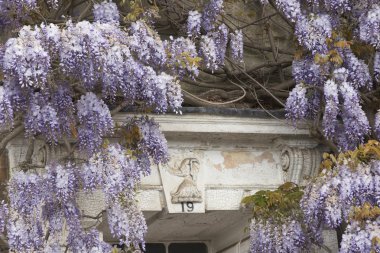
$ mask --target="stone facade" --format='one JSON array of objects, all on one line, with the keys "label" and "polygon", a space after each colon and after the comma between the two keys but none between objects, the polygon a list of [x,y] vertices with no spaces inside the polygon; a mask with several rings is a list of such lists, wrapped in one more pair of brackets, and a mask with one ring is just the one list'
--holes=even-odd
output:
[{"label": "stone facade", "polygon": [[[268,118],[221,116],[202,114],[186,114],[182,116],[168,115],[155,117],[168,140],[171,159],[167,164],[154,167],[150,176],[144,178],[139,188],[139,201],[146,217],[149,228],[147,238],[147,243],[194,242],[205,242],[210,252],[228,253],[233,252],[248,253],[249,240],[246,230],[249,224],[250,212],[241,208],[240,202],[243,197],[264,189],[274,189],[287,180],[302,184],[306,178],[316,174],[321,157],[321,147],[310,137],[306,126],[296,129],[289,125],[283,120]],[[101,193],[96,193],[91,196],[79,196],[81,207],[88,215],[96,216],[103,208],[103,201]],[[16,140],[8,146],[10,169],[25,155],[25,146],[22,140]],[[49,155],[60,156],[60,149],[52,150],[48,147],[40,146],[34,162],[42,164],[47,160]],[[114,241],[103,221],[99,226],[103,231],[103,239],[110,242]],[[126,114],[118,114],[114,120],[121,122],[130,115]],[[334,239],[329,246],[335,253],[336,248]]]}]

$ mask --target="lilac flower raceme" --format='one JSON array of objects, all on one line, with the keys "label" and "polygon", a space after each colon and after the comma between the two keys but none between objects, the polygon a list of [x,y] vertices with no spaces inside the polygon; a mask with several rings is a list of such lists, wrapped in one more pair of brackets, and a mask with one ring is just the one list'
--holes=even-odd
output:
[{"label": "lilac flower raceme", "polygon": [[139,59],[147,63],[151,63],[152,66],[156,65],[160,66],[164,64],[166,61],[167,56],[166,55],[163,43],[159,38],[159,35],[154,31],[145,23],[141,21],[137,21],[132,24],[130,30],[132,35],[131,36],[130,46],[132,50],[138,54]]},{"label": "lilac flower raceme", "polygon": [[1,86],[0,89],[0,126],[13,125],[14,117],[14,110],[13,110],[11,98],[8,96],[10,95],[8,89],[3,86]]},{"label": "lilac flower raceme", "polygon": [[100,69],[101,65],[100,57],[103,48],[106,44],[106,40],[102,34],[101,30],[99,28],[101,24],[92,24],[86,21],[83,21],[76,24],[68,22],[67,25],[67,29],[63,30],[62,34],[60,54],[60,64],[65,74],[81,79],[86,89],[92,89],[99,78],[98,70]]},{"label": "lilac flower raceme", "polygon": [[345,55],[345,65],[347,69],[349,74],[348,77],[348,81],[357,89],[363,87],[367,88],[369,90],[373,89],[372,88],[372,79],[369,72],[368,66],[363,60],[359,60],[352,52],[347,50],[344,55]]},{"label": "lilac flower raceme", "polygon": [[140,144],[139,142],[140,147],[144,150],[152,157],[154,162],[158,164],[158,163],[162,162],[164,163],[168,161],[168,153],[167,144],[166,140],[163,135],[159,129],[159,125],[154,121],[146,118],[142,118],[136,123],[140,129],[142,137]]},{"label": "lilac flower raceme", "polygon": [[118,144],[114,145],[109,145],[108,148],[101,152],[95,154],[90,158],[89,163],[84,165],[81,172],[81,178],[86,190],[93,190],[97,187],[101,186],[106,196],[107,202],[112,203],[120,194],[124,194],[129,197],[134,197],[134,187],[141,178],[143,172],[141,170],[137,161],[131,157],[127,155],[127,151]]},{"label": "lilac flower raceme", "polygon": [[314,63],[313,59],[307,58],[306,58],[298,60],[294,60],[292,64],[292,73],[294,80],[295,78],[296,83],[300,83],[303,82],[309,85],[320,86],[324,85],[325,78],[322,74],[322,70],[321,66],[315,63]]},{"label": "lilac flower raceme", "polygon": [[221,24],[218,28],[219,29],[215,32],[213,34],[215,45],[218,50],[217,51],[217,61],[218,65],[223,66],[224,64],[224,60],[227,48],[229,31],[227,26],[225,24]]},{"label": "lilac flower raceme", "polygon": [[5,229],[6,223],[8,219],[9,211],[8,205],[2,200],[0,203],[0,233],[3,233]]},{"label": "lilac flower raceme", "polygon": [[307,186],[301,204],[305,217],[306,224],[311,227],[319,226],[324,224],[331,228],[336,228],[343,220],[347,221],[349,219],[350,209],[353,206],[359,206],[365,203],[369,203],[373,205],[377,203],[376,195],[380,192],[378,180],[380,179],[378,160],[373,160],[367,164],[359,164],[356,168],[352,168],[344,164],[338,164],[334,171],[326,170],[320,175],[314,183]]},{"label": "lilac flower raceme", "polygon": [[26,252],[31,251],[42,250],[43,244],[44,243],[43,236],[43,230],[41,221],[37,219],[33,218],[25,219],[21,217],[13,218],[9,220],[7,228],[8,228],[8,241],[10,248],[11,248],[18,252]]},{"label": "lilac flower raceme", "polygon": [[342,242],[340,252],[345,253],[373,252],[380,252],[380,247],[379,243],[377,243],[375,238],[380,238],[380,220],[379,216],[376,220],[372,221],[368,221],[363,225],[356,221],[355,221],[348,225],[346,231],[342,237]]},{"label": "lilac flower raceme", "polygon": [[129,203],[128,208],[122,207],[120,203],[115,203],[108,209],[107,214],[109,225],[111,232],[115,237],[120,238],[121,242],[127,245],[131,244],[135,247],[139,247],[139,244],[143,244],[144,248],[144,236],[147,230],[147,227],[142,213],[137,207],[136,203]]},{"label": "lilac flower raceme", "polygon": [[198,67],[195,61],[191,62],[187,59],[189,58],[195,60],[198,56],[196,47],[193,41],[187,38],[181,38],[181,37],[173,40],[169,40],[164,42],[165,48],[169,53],[168,62],[170,64],[172,72],[173,72],[181,78],[186,75],[190,75],[192,77],[198,76],[199,72]]},{"label": "lilac flower raceme", "polygon": [[94,16],[94,20],[99,22],[106,23],[113,23],[111,22],[119,23],[119,12],[116,3],[114,3],[110,1],[103,1],[103,2],[96,4],[94,4],[93,10]]},{"label": "lilac flower raceme", "polygon": [[306,119],[308,115],[308,100],[306,96],[307,89],[301,84],[298,84],[291,92],[288,99],[287,100],[285,108],[286,110],[286,114],[287,118],[291,119],[294,123],[298,120]]},{"label": "lilac flower raceme", "polygon": [[374,77],[377,82],[380,82],[380,52],[378,52],[380,51],[376,52],[374,59],[374,64],[373,62],[374,68],[373,66],[374,70]]},{"label": "lilac flower raceme", "polygon": [[230,33],[230,48],[232,59],[233,60],[238,63],[239,63],[243,62],[243,50],[244,52],[243,46],[244,48],[243,35],[242,30],[237,30],[233,33]]},{"label": "lilac flower raceme", "polygon": [[178,81],[176,81],[173,77],[169,76],[167,77],[168,81],[166,84],[166,92],[168,107],[173,111],[176,113],[182,114],[181,110],[180,109],[184,100],[182,96],[181,87]]},{"label": "lilac flower raceme", "polygon": [[[0,232],[7,232],[11,252],[60,252],[63,244],[72,252],[110,252],[110,246],[102,242],[98,231],[85,229],[81,221],[85,214],[77,202],[78,193],[84,190],[88,193],[97,190],[103,190],[107,209],[118,203],[126,215],[126,219],[110,216],[110,226],[116,220],[115,231],[121,228],[120,239],[136,247],[144,244],[144,236],[147,228],[141,211],[137,205],[136,196],[136,186],[143,176],[150,173],[151,162],[158,163],[168,161],[168,152],[166,140],[154,121],[143,117],[135,122],[135,130],[124,126],[115,129],[109,107],[120,101],[133,106],[140,112],[164,113],[170,110],[179,113],[183,99],[177,77],[181,78],[188,74],[196,77],[200,60],[195,43],[186,37],[164,42],[148,23],[140,20],[133,23],[127,28],[119,27],[119,14],[116,4],[110,1],[94,4],[94,22],[85,21],[75,22],[69,19],[65,24],[43,24],[32,27],[26,26],[21,28],[16,38],[9,39],[0,49],[0,67],[4,76],[0,92],[0,125],[9,127],[19,118],[24,124],[26,136],[32,138],[38,137],[51,144],[64,143],[67,150],[60,161],[54,156],[48,156],[46,168],[36,169],[27,161],[14,169],[22,171],[13,173],[9,183],[9,203],[0,202]],[[0,1],[0,11],[7,4],[7,15],[22,6],[20,13],[15,14],[14,18],[19,19],[21,15],[45,3],[34,1]],[[120,144],[110,144],[103,140],[114,132],[119,135],[121,130],[128,131],[137,130],[137,141],[131,144],[120,140]],[[214,49],[211,61],[214,65],[224,57],[228,31],[226,27],[220,26],[220,36],[213,37],[222,51],[216,54]],[[45,2],[54,9],[61,2],[50,0]],[[72,151],[79,156],[73,159]],[[50,238],[45,239],[47,230]],[[0,21],[2,27],[3,16]]]},{"label": "lilac flower raceme", "polygon": [[44,87],[47,81],[47,75],[51,68],[50,57],[47,51],[42,47],[42,42],[39,38],[39,30],[33,30],[28,26],[24,26],[19,33],[19,37],[9,39],[5,45],[5,52],[3,58],[3,66],[4,73],[8,78],[15,77],[21,86]]},{"label": "lilac flower raceme", "polygon": [[215,23],[219,14],[223,11],[223,0],[210,0],[204,8],[204,10],[202,16],[202,26],[205,31],[208,32],[214,29],[215,25]]},{"label": "lilac flower raceme", "polygon": [[374,4],[370,10],[360,18],[359,28],[360,30],[359,35],[361,40],[362,40],[372,45],[377,49],[379,49],[380,45],[380,38],[376,35],[379,33],[380,29],[380,5],[376,4]]},{"label": "lilac flower raceme", "polygon": [[324,3],[327,9],[330,10],[335,11],[339,13],[343,13],[343,12],[351,10],[351,4],[349,0],[325,0]]},{"label": "lilac flower raceme", "polygon": [[19,172],[13,173],[13,175],[9,183],[9,190],[10,207],[16,209],[18,213],[22,215],[29,216],[34,212],[36,208],[39,208],[44,196],[42,195],[45,193],[44,186],[42,178],[35,174],[29,173]]},{"label": "lilac flower raceme", "polygon": [[329,140],[335,136],[338,120],[337,118],[339,113],[338,87],[336,83],[332,80],[327,80],[324,86],[324,94],[326,103],[325,107],[325,111],[323,117],[323,124],[322,122],[324,134]]},{"label": "lilac flower raceme", "polygon": [[295,220],[289,220],[283,223],[283,224],[275,222],[271,220],[264,221],[253,219],[250,226],[250,236],[251,240],[250,245],[250,252],[253,253],[276,252],[301,252],[306,249],[310,249],[310,242],[306,240],[306,232],[302,228],[300,222]]},{"label": "lilac flower raceme", "polygon": [[217,63],[218,62],[217,55],[217,49],[215,43],[215,42],[211,37],[205,36],[201,36],[200,49],[200,54],[204,60],[204,62],[205,66],[213,71],[219,68]]},{"label": "lilac flower raceme", "polygon": [[343,121],[345,133],[351,137],[347,138],[348,142],[346,146],[340,147],[344,150],[352,149],[364,141],[364,137],[370,132],[370,128],[368,120],[360,104],[358,92],[347,82],[343,82],[340,87],[339,91],[344,100],[342,112]]},{"label": "lilac flower raceme", "polygon": [[189,11],[188,15],[187,26],[187,33],[189,37],[197,37],[200,35],[201,23],[202,19],[202,15],[197,11]]},{"label": "lilac flower raceme", "polygon": [[77,109],[80,126],[78,130],[79,141],[81,148],[85,150],[90,154],[99,149],[101,142],[101,138],[107,134],[112,133],[113,125],[113,121],[111,117],[111,114],[106,104],[102,100],[98,99],[94,93],[89,92],[84,95],[81,98],[77,103]]},{"label": "lilac flower raceme", "polygon": [[59,120],[57,112],[53,106],[45,100],[45,98],[41,94],[35,93],[31,99],[30,104],[30,109],[25,117],[25,131],[28,136],[34,136],[38,134],[43,134],[46,140],[51,143],[56,143],[60,134]]},{"label": "lilac flower raceme", "polygon": [[101,144],[102,139],[101,138],[108,134],[112,133],[114,124],[109,110],[105,103],[97,97],[94,93],[89,92],[84,95],[81,98],[77,103],[77,112],[80,125],[78,131],[78,135],[79,141],[81,148],[90,154],[98,150]]},{"label": "lilac flower raceme", "polygon": [[301,9],[300,2],[297,0],[276,0],[276,3],[279,8],[285,15],[290,21],[295,22],[297,21],[301,14]]},{"label": "lilac flower raceme", "polygon": [[301,15],[296,23],[295,31],[295,35],[297,36],[299,43],[305,47],[313,53],[313,54],[318,53],[322,53],[322,54],[327,52],[326,38],[332,37],[331,36],[333,28],[329,16],[325,14],[313,15],[312,14],[308,17]]},{"label": "lilac flower raceme", "polygon": [[51,104],[57,113],[58,120],[60,128],[60,132],[65,134],[69,136],[71,135],[71,129],[74,124],[75,126],[75,115],[76,109],[72,99],[73,90],[67,85],[63,84],[58,86],[56,90],[51,91]]},{"label": "lilac flower raceme", "polygon": [[[58,57],[59,51],[61,44],[61,30],[58,26],[54,24],[50,24],[46,25],[41,23],[40,28],[39,36],[40,38],[44,49],[47,49],[51,56],[51,59],[55,59]],[[37,28],[34,29],[38,30]]]},{"label": "lilac flower raceme", "polygon": [[79,186],[78,177],[75,173],[76,169],[73,165],[68,163],[65,166],[57,164],[53,164],[47,167],[47,173],[45,178],[47,190],[55,197],[54,200],[64,203],[69,201],[74,198]]},{"label": "lilac flower raceme", "polygon": [[374,130],[377,137],[378,138],[380,139],[380,111],[378,111],[375,115],[375,117]]}]

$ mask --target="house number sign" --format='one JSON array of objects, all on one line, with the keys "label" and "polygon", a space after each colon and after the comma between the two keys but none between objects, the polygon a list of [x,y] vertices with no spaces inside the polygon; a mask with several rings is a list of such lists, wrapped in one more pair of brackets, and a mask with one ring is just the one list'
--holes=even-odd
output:
[{"label": "house number sign", "polygon": [[189,212],[193,212],[194,210],[194,206],[193,202],[181,202],[182,210],[183,213]]}]

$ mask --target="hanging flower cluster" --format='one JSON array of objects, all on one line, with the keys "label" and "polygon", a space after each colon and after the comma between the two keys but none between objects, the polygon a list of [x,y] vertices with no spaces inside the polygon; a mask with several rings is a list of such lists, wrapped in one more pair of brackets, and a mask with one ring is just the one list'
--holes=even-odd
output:
[{"label": "hanging flower cluster", "polygon": [[294,220],[278,223],[270,221],[263,222],[263,221],[253,219],[251,223],[250,234],[251,239],[250,246],[250,252],[254,253],[277,252],[281,253],[292,252],[298,253],[299,252],[304,252],[304,250],[308,250],[311,245],[307,243],[307,239],[304,232],[300,222]]},{"label": "hanging flower cluster", "polygon": [[[372,244],[370,242],[373,237],[378,233],[378,223],[380,212],[379,206],[380,202],[380,164],[378,155],[376,153],[379,149],[379,143],[375,141],[371,141],[352,152],[343,153],[337,158],[326,155],[325,159],[322,163],[323,171],[310,185],[306,186],[305,193],[301,201],[301,205],[305,218],[305,224],[311,228],[321,228],[325,226],[332,228],[336,228],[343,222],[348,222],[349,225],[343,236],[341,252],[370,252],[372,246],[379,248],[380,246],[379,242]],[[320,237],[320,233],[311,233],[315,237]],[[363,214],[369,214],[372,213],[369,217]],[[372,228],[376,230],[368,229]]]},{"label": "hanging flower cluster", "polygon": [[[198,39],[200,45],[198,50],[203,62],[203,66],[213,71],[214,71],[223,66],[226,54],[228,43],[232,60],[236,63],[243,63],[243,52],[244,48],[243,31],[238,29],[230,33],[228,27],[223,23],[218,26],[218,16],[222,13],[223,7],[223,0],[210,0],[204,7],[203,13],[196,11],[190,11],[188,16],[187,25],[187,33],[189,38],[193,40]],[[177,50],[173,50],[178,59],[178,56]],[[202,27],[206,34],[202,35]],[[178,42],[177,40],[177,47],[179,47]],[[183,43],[185,41],[179,41]]]},{"label": "hanging flower cluster", "polygon": [[[289,96],[286,109],[288,118],[293,121],[308,119],[315,119],[317,125],[321,123],[323,135],[337,145],[339,150],[349,150],[364,142],[366,136],[377,129],[371,129],[367,117],[362,108],[362,102],[360,98],[360,92],[373,90],[373,83],[378,77],[378,58],[375,53],[373,64],[361,59],[357,53],[358,48],[363,47],[363,41],[377,48],[377,34],[380,28],[378,23],[379,9],[378,5],[368,1],[308,1],[304,4],[297,0],[293,1],[277,1],[276,3],[290,21],[295,23],[295,34],[300,45],[304,47],[307,51],[296,57],[293,63],[293,76],[297,84]],[[296,94],[300,94],[301,85],[308,87],[307,104],[295,102]],[[345,38],[343,33],[339,33],[340,29],[344,29],[346,22],[354,24],[352,28],[353,36]],[[298,114],[300,106],[312,108],[313,112]],[[322,123],[317,116],[319,111],[323,112]],[[370,74],[374,73],[374,79]],[[310,98],[319,98],[318,100]]]},{"label": "hanging flower cluster", "polygon": [[293,183],[288,182],[280,186],[277,190],[271,191],[259,191],[253,195],[243,198],[242,203],[246,206],[252,207],[253,215],[250,227],[250,252],[254,253],[259,252],[279,252],[283,253],[290,252],[304,252],[310,249],[312,240],[309,235],[310,231],[303,224],[303,215],[299,203],[303,193],[300,187]]},{"label": "hanging flower cluster", "polygon": [[[0,233],[6,232],[11,250],[18,252],[62,252],[63,243],[69,252],[109,252],[110,248],[100,240],[99,232],[95,229],[85,229],[81,221],[84,215],[77,202],[78,193],[84,191],[88,193],[101,190],[105,197],[107,215],[111,233],[123,243],[137,248],[144,244],[144,235],[147,229],[142,212],[138,206],[135,190],[142,176],[150,174],[151,163],[163,163],[168,161],[167,143],[156,122],[146,117],[128,119],[122,126],[114,123],[111,110],[120,111],[120,107],[129,108],[136,112],[164,113],[171,111],[179,113],[183,101],[179,80],[187,75],[197,77],[201,65],[214,70],[223,66],[226,55],[230,53],[232,60],[241,63],[243,56],[243,36],[240,30],[231,33],[226,25],[218,24],[218,18],[223,10],[223,1],[213,0],[207,3],[203,11],[190,11],[187,27],[189,36],[163,40],[146,19],[134,20],[124,26],[123,17],[114,1],[93,2],[93,13],[87,21],[81,18],[56,17],[63,21],[56,24],[43,22],[37,25],[22,25],[26,20],[31,21],[40,10],[53,11],[55,16],[65,8],[60,0],[41,1],[16,1],[2,0],[0,4],[0,29],[5,30],[19,29],[16,36],[7,40],[0,48],[0,68],[3,75],[0,91],[0,128],[23,125],[25,136],[31,140],[38,138],[54,146],[64,144],[67,151],[60,160],[49,156],[46,167],[36,169],[32,158],[19,165],[21,170],[13,174],[9,184],[9,203],[0,202]],[[120,143],[109,143],[107,137],[119,137]]]}]

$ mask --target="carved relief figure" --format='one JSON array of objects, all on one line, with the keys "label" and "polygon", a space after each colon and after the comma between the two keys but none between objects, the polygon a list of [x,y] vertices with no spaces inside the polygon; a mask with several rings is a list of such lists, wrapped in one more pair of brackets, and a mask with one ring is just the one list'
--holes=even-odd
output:
[{"label": "carved relief figure", "polygon": [[185,158],[179,166],[175,165],[175,169],[171,168],[168,168],[168,171],[175,176],[184,177],[184,179],[178,187],[177,190],[171,193],[172,199],[172,203],[191,202],[202,202],[202,195],[198,188],[196,183],[197,181],[197,175],[199,171],[200,164],[197,158]]}]

